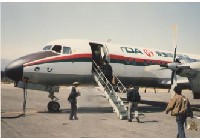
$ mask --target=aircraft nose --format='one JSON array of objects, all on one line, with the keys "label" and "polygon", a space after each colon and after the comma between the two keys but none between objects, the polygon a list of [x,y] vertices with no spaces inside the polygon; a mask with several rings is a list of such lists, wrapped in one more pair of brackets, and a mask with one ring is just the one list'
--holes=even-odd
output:
[{"label": "aircraft nose", "polygon": [[47,57],[49,57],[59,55],[55,53],[50,51],[41,51],[39,52],[38,52],[26,55],[17,59],[12,62],[5,68],[5,72],[7,76],[8,77],[13,80],[15,81],[19,81],[22,80],[23,74],[23,64],[36,60],[41,59]]},{"label": "aircraft nose", "polygon": [[5,74],[8,75],[6,76],[13,80],[15,81],[19,81],[22,80],[23,72],[23,61],[22,59],[19,59],[15,60],[6,66],[5,70]]}]

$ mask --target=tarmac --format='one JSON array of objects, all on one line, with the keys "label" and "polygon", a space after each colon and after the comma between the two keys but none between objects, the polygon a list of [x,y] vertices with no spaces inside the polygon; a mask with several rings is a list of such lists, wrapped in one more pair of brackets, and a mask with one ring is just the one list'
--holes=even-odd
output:
[{"label": "tarmac", "polygon": [[[22,112],[23,98],[23,90],[14,86],[13,84],[7,84],[1,83],[1,137],[4,138],[134,138],[176,138],[177,132],[177,126],[175,118],[170,115],[170,113],[166,115],[164,112],[167,104],[171,97],[167,90],[158,90],[155,94],[153,89],[148,89],[145,94],[143,87],[140,91],[142,101],[139,105],[139,110],[140,124],[134,119],[132,123],[125,120],[121,120],[117,117],[105,96],[93,86],[89,86],[85,87],[81,86],[79,88],[81,95],[78,99],[78,114],[79,120],[69,120],[70,105],[67,100],[68,95],[70,91],[70,87],[62,86],[59,93],[55,93],[55,95],[59,100],[61,107],[60,112],[56,113],[50,113],[47,109],[47,105],[50,100],[47,92],[32,90],[28,90],[26,114],[25,116],[19,116]],[[192,99],[192,93],[188,90],[184,90],[183,95],[187,96],[190,101],[196,117],[200,117],[200,99]],[[185,130],[187,138],[200,138],[200,120],[195,118],[195,120],[198,124],[198,131],[190,130]]]}]

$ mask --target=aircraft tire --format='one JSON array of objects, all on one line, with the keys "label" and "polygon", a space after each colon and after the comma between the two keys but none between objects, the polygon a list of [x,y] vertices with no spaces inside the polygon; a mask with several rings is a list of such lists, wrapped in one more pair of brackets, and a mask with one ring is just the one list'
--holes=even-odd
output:
[{"label": "aircraft tire", "polygon": [[51,112],[58,112],[60,108],[60,104],[58,102],[52,101],[48,103],[48,110]]}]

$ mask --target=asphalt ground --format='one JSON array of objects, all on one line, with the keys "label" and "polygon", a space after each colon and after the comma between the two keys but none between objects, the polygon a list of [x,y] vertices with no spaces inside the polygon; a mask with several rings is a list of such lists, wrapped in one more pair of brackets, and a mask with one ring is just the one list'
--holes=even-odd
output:
[{"label": "asphalt ground", "polygon": [[[1,137],[4,138],[176,138],[177,130],[177,125],[174,117],[164,114],[165,107],[170,98],[170,94],[165,90],[158,90],[155,94],[153,89],[147,89],[147,93],[144,93],[144,89],[140,89],[140,93],[142,100],[139,106],[140,124],[134,119],[132,123],[125,120],[120,120],[113,111],[107,99],[94,87],[79,87],[82,96],[78,98],[78,114],[79,120],[69,120],[70,105],[66,100],[70,91],[69,87],[62,86],[59,93],[55,93],[56,97],[60,98],[59,102],[61,106],[61,111],[58,113],[50,113],[47,109],[47,105],[50,100],[47,92],[32,90],[28,90],[26,116],[18,116],[22,113],[23,95],[23,90],[18,88],[13,87],[13,84],[5,84],[1,83]],[[196,116],[200,116],[200,100],[193,99],[191,91],[183,91],[183,95],[187,96],[191,102],[195,117]],[[196,119],[195,120],[198,124],[198,131],[186,130],[185,131],[187,138],[200,138],[200,120]]]}]

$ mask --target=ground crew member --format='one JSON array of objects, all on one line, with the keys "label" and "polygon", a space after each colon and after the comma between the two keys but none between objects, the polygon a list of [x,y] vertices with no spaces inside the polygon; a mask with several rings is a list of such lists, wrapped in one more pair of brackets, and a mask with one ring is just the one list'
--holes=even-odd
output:
[{"label": "ground crew member", "polygon": [[131,86],[130,84],[129,89],[127,93],[127,101],[129,101],[128,114],[128,121],[131,122],[132,122],[133,117],[132,114],[133,110],[135,113],[135,117],[137,121],[138,122],[139,122],[138,109],[138,102],[139,102],[141,98],[138,91],[139,89],[139,87],[135,87],[133,88],[132,84]]},{"label": "ground crew member", "polygon": [[77,87],[79,86],[79,82],[74,82],[72,87],[71,92],[69,95],[68,100],[71,104],[71,110],[69,118],[69,120],[75,120],[73,119],[78,120],[77,113],[77,97],[80,96],[80,92],[77,91]]},{"label": "ground crew member", "polygon": [[171,111],[171,115],[174,116],[176,116],[176,120],[178,127],[178,131],[177,138],[186,138],[184,128],[184,123],[186,122],[186,118],[189,117],[193,118],[193,113],[191,109],[189,100],[185,97],[186,96],[181,95],[182,89],[180,87],[176,86],[174,89],[175,93],[175,95],[169,102],[165,111],[165,112],[167,115],[169,111]]}]

